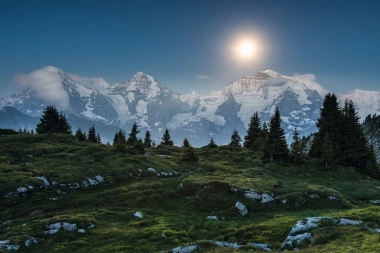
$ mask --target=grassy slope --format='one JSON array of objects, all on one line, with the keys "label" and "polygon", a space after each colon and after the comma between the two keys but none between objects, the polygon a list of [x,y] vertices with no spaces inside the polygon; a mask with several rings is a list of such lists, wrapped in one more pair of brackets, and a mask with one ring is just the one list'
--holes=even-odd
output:
[{"label": "grassy slope", "polygon": [[[281,166],[273,164],[262,164],[256,154],[244,149],[235,150],[224,146],[214,149],[197,149],[200,159],[198,163],[184,162],[180,160],[182,149],[177,147],[148,149],[149,155],[117,153],[112,146],[76,142],[67,136],[57,135],[17,135],[13,136],[0,136],[0,195],[4,194],[21,186],[41,185],[43,181],[31,178],[35,176],[46,176],[49,180],[67,184],[80,183],[86,178],[101,175],[106,178],[106,183],[84,189],[71,189],[67,187],[58,187],[43,189],[15,198],[0,198],[0,240],[8,239],[21,244],[30,236],[36,237],[39,243],[29,248],[22,247],[20,251],[37,252],[61,251],[93,252],[156,252],[194,243],[202,246],[198,252],[234,252],[234,249],[218,248],[210,244],[208,240],[218,240],[236,242],[243,245],[249,242],[268,243],[274,251],[278,249],[297,220],[313,216],[328,216],[361,220],[373,228],[380,228],[380,207],[369,204],[368,200],[380,199],[379,182],[358,174],[351,168],[342,168],[332,171],[323,171],[313,165],[297,166]],[[311,245],[303,245],[303,252],[376,252],[380,245],[380,236],[361,227],[338,227],[327,224],[313,231],[316,237]],[[291,204],[272,203],[265,204],[247,199],[241,194],[231,192],[230,187],[242,189],[253,189],[260,193],[266,192],[281,196]],[[76,222],[85,229],[91,222],[97,226],[83,234],[62,231],[53,235],[44,235],[46,225],[58,221]],[[147,171],[148,167],[167,172],[182,172],[181,176],[163,178]],[[242,218],[234,207],[237,201],[244,202],[250,213]],[[314,200],[305,198],[305,194],[317,193],[326,197]],[[144,218],[140,220],[132,215],[137,211],[143,212]],[[341,198],[340,202],[327,200],[326,195]],[[205,219],[209,215],[215,215],[222,219],[217,221]],[[58,189],[67,194],[57,194]],[[49,198],[58,198],[55,202]]]}]

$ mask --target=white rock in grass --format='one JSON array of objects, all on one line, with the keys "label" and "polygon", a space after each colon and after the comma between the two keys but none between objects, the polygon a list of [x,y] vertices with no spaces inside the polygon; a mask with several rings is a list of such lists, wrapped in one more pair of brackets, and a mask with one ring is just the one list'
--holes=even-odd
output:
[{"label": "white rock in grass", "polygon": [[29,247],[30,245],[35,244],[38,242],[36,238],[32,237],[29,237],[29,239],[25,241],[25,246]]},{"label": "white rock in grass", "polygon": [[18,193],[24,193],[28,191],[28,188],[24,187],[18,187],[17,190]]},{"label": "white rock in grass", "polygon": [[237,243],[233,243],[224,241],[216,241],[215,244],[220,247],[226,247],[235,249],[239,249],[240,247]]},{"label": "white rock in grass", "polygon": [[51,235],[56,233],[60,230],[56,229],[51,229],[47,231],[45,231],[45,235],[48,234],[50,234]]},{"label": "white rock in grass", "polygon": [[241,215],[244,216],[248,213],[248,210],[245,205],[238,201],[235,205],[235,206],[238,210]]},{"label": "white rock in grass", "polygon": [[83,180],[82,182],[83,184],[84,189],[85,188],[89,187],[90,184],[85,180]]},{"label": "white rock in grass", "polygon": [[157,173],[157,171],[153,168],[148,168],[148,170],[147,168],[148,172]]},{"label": "white rock in grass", "polygon": [[251,243],[247,244],[247,246],[255,248],[260,250],[267,251],[272,251],[269,246],[268,244],[258,243]]},{"label": "white rock in grass", "polygon": [[311,199],[316,199],[322,197],[318,194],[310,194],[308,197]]},{"label": "white rock in grass", "polygon": [[265,193],[264,192],[261,196],[262,200],[261,198],[261,203],[263,204],[268,203],[274,201],[274,197],[273,199],[269,194]]},{"label": "white rock in grass", "polygon": [[328,199],[332,201],[337,201],[338,203],[339,199],[339,198],[335,196],[328,196]]},{"label": "white rock in grass", "polygon": [[348,225],[355,226],[359,226],[363,223],[360,221],[352,220],[343,218],[341,219],[336,219],[335,222],[339,225],[344,225],[342,226]]},{"label": "white rock in grass", "polygon": [[254,200],[261,200],[262,198],[263,197],[259,194],[253,191],[246,191],[244,196],[247,198]]},{"label": "white rock in grass", "polygon": [[89,224],[88,229],[90,229],[95,228],[95,224],[90,223],[90,226]]},{"label": "white rock in grass", "polygon": [[141,219],[142,217],[143,219],[143,215],[139,212],[136,212],[135,211],[134,216]]},{"label": "white rock in grass", "polygon": [[380,200],[370,200],[369,202],[373,204],[380,204]]},{"label": "white rock in grass", "polygon": [[30,185],[28,186],[29,190],[34,190],[36,188],[34,186]]},{"label": "white rock in grass", "polygon": [[190,245],[190,246],[183,247],[179,247],[171,249],[171,250],[165,252],[180,253],[190,253],[196,250],[197,248],[198,250],[198,246],[194,245]]},{"label": "white rock in grass", "polygon": [[94,177],[96,178],[96,179],[99,183],[103,183],[104,182],[104,178],[102,176],[98,175]]},{"label": "white rock in grass", "polygon": [[217,216],[207,216],[207,219],[212,220],[218,220]]},{"label": "white rock in grass", "polygon": [[95,180],[90,178],[87,178],[89,183],[91,186],[96,185],[99,183]]},{"label": "white rock in grass", "polygon": [[296,225],[294,225],[289,233],[289,235],[294,235],[299,233],[303,231],[308,231],[313,228],[315,228],[319,226],[319,222],[324,218],[330,218],[328,217],[310,217],[305,219],[307,220],[301,220],[297,221]]},{"label": "white rock in grass", "polygon": [[43,177],[33,177],[35,178],[43,181],[44,185],[44,187],[49,187],[50,185],[51,184],[47,181],[46,177],[42,176]]},{"label": "white rock in grass", "polygon": [[373,232],[380,233],[380,229],[376,228],[372,230],[375,231]]},{"label": "white rock in grass", "polygon": [[85,233],[85,230],[83,229],[78,229],[78,231],[76,232],[81,233]]},{"label": "white rock in grass", "polygon": [[72,223],[63,222],[62,225],[64,230],[67,231],[71,232],[77,230],[77,225],[75,223],[71,224]]},{"label": "white rock in grass", "polygon": [[285,240],[281,246],[281,250],[287,250],[294,249],[298,246],[297,245],[305,241],[311,242],[313,239],[313,237],[311,233],[305,232],[307,233],[300,234],[293,236],[289,235]]},{"label": "white rock in grass", "polygon": [[61,222],[56,222],[58,223],[54,223],[47,226],[48,229],[52,229],[55,230],[53,229],[59,230],[62,226]]}]

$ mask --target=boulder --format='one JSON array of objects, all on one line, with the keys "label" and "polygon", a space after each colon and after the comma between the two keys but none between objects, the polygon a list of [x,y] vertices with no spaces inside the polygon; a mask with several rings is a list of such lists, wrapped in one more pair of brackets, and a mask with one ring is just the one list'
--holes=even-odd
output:
[{"label": "boulder", "polygon": [[235,206],[238,210],[241,215],[244,216],[248,213],[248,210],[245,205],[238,201],[235,205]]},{"label": "boulder", "polygon": [[136,212],[135,211],[134,216],[141,219],[142,217],[143,219],[143,215],[139,212]]},{"label": "boulder", "polygon": [[267,193],[263,193],[261,196],[261,203],[263,204],[271,202],[273,202],[275,199],[268,194]]},{"label": "boulder", "polygon": [[33,244],[36,244],[38,242],[36,238],[32,237],[29,237],[29,239],[25,241],[25,246],[28,247]]},{"label": "boulder", "polygon": [[259,194],[253,191],[246,191],[244,195],[246,198],[254,200],[260,200],[258,201],[262,200],[262,196]]},{"label": "boulder", "polygon": [[72,232],[76,230],[77,230],[77,225],[75,223],[71,224],[72,223],[63,222],[62,225],[63,229],[66,231]]}]

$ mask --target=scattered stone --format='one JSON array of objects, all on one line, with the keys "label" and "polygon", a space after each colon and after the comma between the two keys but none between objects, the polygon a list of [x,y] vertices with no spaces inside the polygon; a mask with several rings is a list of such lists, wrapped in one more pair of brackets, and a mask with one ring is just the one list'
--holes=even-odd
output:
[{"label": "scattered stone", "polygon": [[373,204],[380,204],[380,200],[370,200],[369,202]]},{"label": "scattered stone", "polygon": [[161,175],[167,177],[165,176],[169,176],[171,175],[167,172],[162,172],[160,173]]},{"label": "scattered stone", "polygon": [[77,189],[81,188],[79,184],[78,183],[74,183],[74,186],[72,186],[76,189]]},{"label": "scattered stone", "polygon": [[54,229],[59,230],[62,226],[61,222],[56,222],[58,223],[54,223],[47,226],[48,229]]},{"label": "scattered stone", "polygon": [[141,219],[142,217],[143,219],[143,215],[139,212],[136,212],[135,211],[134,216]]},{"label": "scattered stone", "polygon": [[157,171],[153,168],[148,168],[148,170],[147,168],[148,172],[157,173]]},{"label": "scattered stone", "polygon": [[54,201],[58,200],[58,198],[49,198],[49,200]]},{"label": "scattered stone", "polygon": [[380,233],[380,229],[376,228],[372,230],[375,231],[373,232]]},{"label": "scattered stone", "polygon": [[48,234],[50,234],[51,235],[56,233],[60,230],[56,229],[51,229],[47,231],[45,231],[45,235]]},{"label": "scattered stone", "polygon": [[299,244],[305,241],[311,242],[313,239],[313,237],[311,233],[305,232],[307,233],[299,234],[294,236],[288,235],[288,236],[285,240],[281,246],[281,250],[293,250],[297,248],[298,244]]},{"label": "scattered stone", "polygon": [[54,187],[58,185],[58,182],[54,181],[52,183],[53,188]]},{"label": "scattered stone", "polygon": [[3,240],[5,241],[0,241],[0,250],[4,249],[8,251],[18,251],[20,248],[20,246],[16,244],[12,245],[9,240]]},{"label": "scattered stone", "polygon": [[272,251],[269,246],[268,244],[258,243],[251,243],[247,244],[247,246],[255,248],[260,250],[267,251]]},{"label": "scattered stone", "polygon": [[275,201],[273,200],[275,199],[268,194],[267,193],[263,193],[261,196],[262,200],[261,198],[261,203],[263,204],[267,203]]},{"label": "scattered stone", "polygon": [[212,220],[218,220],[217,216],[207,216],[207,219]]},{"label": "scattered stone", "polygon": [[189,246],[184,247],[180,247],[174,248],[163,252],[168,253],[190,253],[198,249],[198,246],[196,245],[191,245]]},{"label": "scattered stone", "polygon": [[287,200],[285,199],[281,201],[284,205],[285,204],[287,203]]},{"label": "scattered stone", "polygon": [[63,195],[67,193],[64,192],[59,190],[55,191],[58,193],[56,194],[60,194]]},{"label": "scattered stone", "polygon": [[233,243],[224,241],[216,241],[215,244],[220,247],[226,247],[235,249],[239,249],[240,247],[237,243]]},{"label": "scattered stone", "polygon": [[62,225],[63,229],[66,231],[72,232],[76,230],[77,230],[77,225],[75,223],[71,224],[66,222],[63,222]]},{"label": "scattered stone", "polygon": [[93,186],[98,184],[99,183],[95,180],[90,178],[87,178],[90,185]]},{"label": "scattered stone", "polygon": [[32,237],[29,237],[29,239],[25,241],[25,246],[29,247],[30,245],[35,244],[38,242],[36,238]]},{"label": "scattered stone", "polygon": [[104,182],[104,178],[102,176],[98,175],[94,177],[96,178],[95,179],[100,183],[103,183]]},{"label": "scattered stone", "polygon": [[248,210],[245,205],[238,201],[235,205],[235,206],[238,210],[241,215],[244,216],[248,213]]},{"label": "scattered stone", "polygon": [[309,217],[305,219],[307,220],[301,220],[297,221],[296,225],[294,225],[289,233],[289,235],[293,235],[297,234],[301,232],[308,231],[313,228],[315,228],[319,226],[319,222],[324,218],[330,218],[328,217]]},{"label": "scattered stone", "polygon": [[357,221],[343,218],[341,219],[336,219],[335,222],[336,223],[339,225],[340,225],[347,226],[345,225],[358,226],[362,224],[362,222],[361,221]]},{"label": "scattered stone", "polygon": [[380,190],[380,186],[376,186],[376,188]]},{"label": "scattered stone", "polygon": [[30,154],[26,156],[28,157],[26,158],[32,158],[34,156]]},{"label": "scattered stone", "polygon": [[30,185],[28,186],[29,190],[34,190],[36,188],[34,186]]},{"label": "scattered stone", "polygon": [[83,229],[78,229],[78,231],[76,232],[81,233],[85,233],[85,230]]},{"label": "scattered stone", "polygon": [[310,194],[308,197],[311,199],[319,199],[321,196],[318,194]]},{"label": "scattered stone", "polygon": [[50,184],[46,178],[47,177],[43,176],[41,177],[33,177],[35,178],[43,181],[45,189],[46,188],[50,186]]},{"label": "scattered stone", "polygon": [[260,200],[258,201],[262,200],[262,196],[259,194],[253,191],[246,191],[244,196],[249,199],[256,200]]},{"label": "scattered stone", "polygon": [[338,203],[339,199],[339,198],[335,196],[328,196],[328,199],[332,201],[337,201]]},{"label": "scattered stone", "polygon": [[90,223],[90,226],[89,224],[88,229],[92,229],[95,228],[95,224]]},{"label": "scattered stone", "polygon": [[85,180],[82,181],[84,188],[90,187],[89,186],[90,184]]},{"label": "scattered stone", "polygon": [[28,188],[24,187],[18,187],[17,190],[18,193],[24,193],[28,191]]}]

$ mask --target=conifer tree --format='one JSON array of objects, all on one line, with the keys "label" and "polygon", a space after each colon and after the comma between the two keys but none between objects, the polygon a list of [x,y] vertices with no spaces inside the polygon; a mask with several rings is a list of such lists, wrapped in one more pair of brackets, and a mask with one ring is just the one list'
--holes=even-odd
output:
[{"label": "conifer tree", "polygon": [[271,117],[270,122],[270,126],[267,141],[267,152],[271,162],[277,161],[282,162],[286,161],[288,157],[288,149],[285,136],[284,130],[281,125],[281,118],[280,113],[277,107],[276,108],[274,115]]},{"label": "conifer tree", "polygon": [[32,136],[34,134],[34,130],[32,128],[31,132]]},{"label": "conifer tree", "polygon": [[96,131],[94,126],[92,126],[91,128],[90,126],[87,136],[87,141],[89,141],[94,143],[98,143],[98,141]]},{"label": "conifer tree", "polygon": [[254,144],[257,139],[260,135],[262,131],[261,126],[260,120],[258,112],[255,112],[251,118],[250,121],[247,132],[247,134],[244,138],[244,141],[243,146],[246,148],[251,148],[258,149],[254,147]]},{"label": "conifer tree", "polygon": [[182,147],[185,148],[187,148],[191,146],[188,140],[187,139],[186,137],[183,142],[183,143]]},{"label": "conifer tree", "polygon": [[138,129],[138,127],[136,123],[134,123],[131,129],[131,131],[128,135],[127,143],[128,145],[132,145],[136,144],[138,140],[137,135],[137,134],[141,133],[140,132]]},{"label": "conifer tree", "polygon": [[214,148],[218,147],[213,138],[212,136],[209,143],[209,144],[206,146],[210,148]]},{"label": "conifer tree", "polygon": [[242,140],[239,134],[238,135],[238,131],[235,129],[231,137],[231,143],[230,141],[229,146],[237,147],[241,147],[241,144],[240,144]]},{"label": "conifer tree", "polygon": [[295,162],[297,163],[297,159],[299,159],[303,154],[301,138],[299,137],[299,133],[297,129],[298,128],[295,128],[293,134],[293,141],[290,148],[291,152],[291,155]]},{"label": "conifer tree", "polygon": [[97,143],[101,144],[101,137],[99,133],[97,133]]},{"label": "conifer tree", "polygon": [[119,132],[116,133],[113,140],[113,145],[115,145],[117,143],[124,145],[126,144],[126,136],[125,132],[121,129],[120,128]]},{"label": "conifer tree", "polygon": [[184,148],[184,151],[182,155],[182,160],[185,161],[191,161],[196,162],[200,159],[199,158],[195,149],[190,145],[188,147]]},{"label": "conifer tree", "polygon": [[173,146],[173,141],[171,139],[168,129],[166,129],[162,137],[162,141],[161,144],[164,145],[169,146]]},{"label": "conifer tree", "polygon": [[71,134],[71,127],[69,123],[67,122],[66,118],[63,114],[59,114],[57,109],[53,106],[49,105],[44,111],[42,116],[38,124],[37,123],[36,132],[37,134],[52,133],[60,133]]},{"label": "conifer tree", "polygon": [[147,147],[152,147],[152,143],[151,136],[150,132],[147,130],[145,134],[144,142],[144,146]]},{"label": "conifer tree", "polygon": [[78,128],[78,129],[75,134],[75,139],[79,141],[86,141],[87,137],[85,132],[80,129],[82,128]]},{"label": "conifer tree", "polygon": [[335,154],[334,153],[334,147],[332,141],[331,142],[328,132],[324,137],[322,144],[321,157],[322,161],[326,164],[325,165],[326,170],[328,167],[333,165],[334,161]]},{"label": "conifer tree", "polygon": [[364,168],[365,174],[366,174],[376,179],[380,179],[380,172],[379,165],[377,162],[373,145],[370,145],[368,149],[370,149],[369,150],[366,162]]}]

